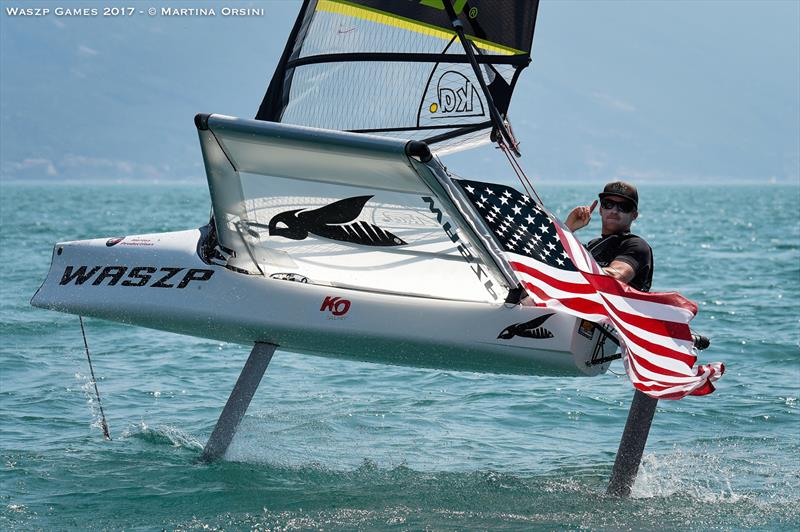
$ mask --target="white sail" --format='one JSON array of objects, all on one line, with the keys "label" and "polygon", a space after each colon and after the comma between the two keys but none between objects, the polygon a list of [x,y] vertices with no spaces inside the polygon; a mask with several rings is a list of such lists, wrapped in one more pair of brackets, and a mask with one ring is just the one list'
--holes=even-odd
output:
[{"label": "white sail", "polygon": [[449,178],[434,175],[444,170],[434,161],[426,163],[407,154],[405,142],[367,136],[214,116],[205,118],[200,131],[221,253],[226,266],[249,273],[357,289],[457,300],[503,302],[510,286],[489,250],[444,189]]}]

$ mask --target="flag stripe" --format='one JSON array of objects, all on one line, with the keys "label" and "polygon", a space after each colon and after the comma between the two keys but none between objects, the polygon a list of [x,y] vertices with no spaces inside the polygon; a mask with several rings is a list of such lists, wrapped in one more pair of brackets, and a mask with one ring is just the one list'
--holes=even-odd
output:
[{"label": "flag stripe", "polygon": [[[530,282],[541,290],[548,298],[557,299],[564,298],[573,299],[575,295],[584,295],[583,299],[599,305],[593,313],[602,314],[602,308],[604,304],[614,310],[617,320],[625,322],[650,333],[665,337],[653,341],[667,341],[673,338],[690,341],[691,337],[689,329],[685,324],[661,319],[654,319],[649,317],[627,312],[619,308],[610,300],[604,300],[604,294],[594,291],[590,285],[579,285],[575,283],[566,283],[550,277],[544,273],[520,263],[512,263],[512,269],[531,277]],[[585,313],[589,308],[585,306],[580,307],[573,305],[568,306]]]},{"label": "flag stripe", "polygon": [[[591,278],[605,284],[598,286],[598,290],[617,298],[623,299],[634,309],[633,313],[661,319],[686,323],[696,314],[696,305],[676,293],[640,292],[626,285],[620,287],[618,282],[606,275]],[[575,271],[567,271],[552,267],[546,264],[532,262],[530,258],[509,252],[510,266],[521,265],[527,270],[531,269],[539,271],[550,277],[567,283],[582,284],[589,284],[585,274]],[[672,302],[681,303],[681,306],[673,306]],[[631,297],[638,295],[642,297]],[[676,297],[681,299],[670,299]],[[685,306],[682,301],[686,302]]]},{"label": "flag stripe", "polygon": [[[688,349],[691,347],[691,335],[688,327],[684,324],[678,324],[661,320],[655,320],[627,314],[619,311],[609,304],[602,305],[609,311],[609,317],[616,322],[626,325],[629,331],[638,336],[649,341],[656,342],[663,346],[673,349],[679,349],[683,348]],[[674,335],[669,333],[674,331]]]},{"label": "flag stripe", "polygon": [[[610,300],[618,308],[624,308],[626,312],[644,317],[666,320],[681,323],[687,323],[695,314],[692,310],[644,299],[634,299],[626,297],[617,291],[612,292],[601,290],[603,296]],[[567,284],[562,285],[549,281],[551,286],[562,288],[567,291],[571,291],[588,295],[595,290],[585,288],[591,286],[585,276],[579,272],[567,272],[541,264],[530,266],[525,263],[531,260],[517,255],[513,255],[514,260],[509,263],[514,270],[545,281],[553,279]],[[656,293],[661,296],[664,293]]]},{"label": "flag stripe", "polygon": [[[633,357],[626,358],[626,370],[637,388],[659,398],[680,398],[688,394],[693,394],[702,384],[697,375],[690,376],[690,382],[683,384],[671,385],[667,385],[660,382],[642,378],[639,372],[635,367],[635,361]],[[705,377],[705,372],[700,372],[700,377]]]},{"label": "flag stripe", "polygon": [[665,305],[637,299],[635,300],[613,294],[603,291],[602,296],[617,308],[622,309],[628,313],[650,318],[666,320],[679,323],[687,323],[695,315],[685,310]]},{"label": "flag stripe", "polygon": [[651,361],[658,366],[667,370],[679,373],[683,375],[687,374],[685,361],[675,359],[668,356],[661,355],[648,350],[636,342],[633,338],[627,337],[620,333],[620,335],[631,352],[631,356],[641,357]]},{"label": "flag stripe", "polygon": [[586,280],[601,291],[634,300],[640,300],[651,303],[656,303],[675,308],[679,308],[688,311],[694,316],[697,312],[697,305],[674,292],[640,292],[627,285],[621,283],[612,277],[605,275],[599,275],[583,273],[585,277],[592,277]]},{"label": "flag stripe", "polygon": [[638,345],[656,354],[673,358],[691,366],[696,361],[696,357],[692,355],[687,355],[678,350],[666,345],[650,341],[632,332],[630,325],[623,325],[623,322],[612,317],[612,320],[620,333],[633,340]]},{"label": "flag stripe", "polygon": [[569,313],[583,319],[594,322],[609,321],[605,313],[601,314],[586,313],[572,307],[568,307],[564,303],[564,299],[555,299],[551,298],[539,288],[530,283],[523,281],[523,285],[532,295],[536,299],[541,302],[545,307],[569,311]]},{"label": "flag stripe", "polygon": [[546,283],[551,286],[560,290],[577,294],[596,294],[596,290],[589,284],[581,284],[564,281],[551,277],[543,272],[519,262],[510,262],[511,268],[517,271],[528,275]]},{"label": "flag stripe", "polygon": [[516,262],[525,265],[529,265],[535,269],[541,271],[549,276],[562,281],[583,284],[588,284],[588,282],[582,273],[576,270],[570,271],[551,266],[537,261],[525,256],[512,253],[507,254],[510,260],[509,264]]}]

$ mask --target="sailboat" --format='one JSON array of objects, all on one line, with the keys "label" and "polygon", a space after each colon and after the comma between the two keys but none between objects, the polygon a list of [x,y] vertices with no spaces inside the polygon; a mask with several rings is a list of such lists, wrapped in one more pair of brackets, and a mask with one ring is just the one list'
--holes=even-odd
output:
[{"label": "sailboat", "polygon": [[56,243],[48,276],[31,301],[37,307],[254,347],[203,454],[209,461],[223,455],[276,348],[284,351],[378,363],[503,374],[591,377],[603,374],[616,357],[617,340],[609,330],[577,316],[532,304],[503,252],[504,232],[481,207],[484,194],[513,198],[513,209],[522,217],[538,208],[531,191],[457,178],[443,164],[438,155],[495,141],[512,160],[520,152],[506,116],[515,85],[529,63],[539,1],[418,0],[410,3],[369,0],[305,0],[255,119],[200,113],[195,118],[211,198],[212,214],[208,225],[190,230]]},{"label": "sailboat", "polygon": [[[497,239],[470,202],[461,182],[450,174],[436,154],[468,147],[503,135],[506,145],[514,146],[505,118],[513,87],[529,60],[538,2],[504,2],[506,11],[481,11],[477,3],[397,2],[320,0],[304,4],[255,120],[201,113],[195,117],[213,209],[208,225],[192,230],[57,243],[47,278],[33,298],[33,306],[240,344],[269,343],[287,351],[365,361],[455,370],[532,375],[593,376],[606,372],[614,349],[606,336],[578,318],[525,303],[518,281],[499,251]],[[463,22],[464,49],[447,11]]]}]

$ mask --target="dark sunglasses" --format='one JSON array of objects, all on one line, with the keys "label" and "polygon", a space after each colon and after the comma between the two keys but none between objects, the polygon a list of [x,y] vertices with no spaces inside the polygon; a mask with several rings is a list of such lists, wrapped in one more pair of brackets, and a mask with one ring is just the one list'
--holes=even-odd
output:
[{"label": "dark sunglasses", "polygon": [[622,213],[628,213],[632,212],[635,208],[634,203],[627,201],[619,202],[608,199],[601,199],[601,205],[603,209],[608,210],[615,208]]}]

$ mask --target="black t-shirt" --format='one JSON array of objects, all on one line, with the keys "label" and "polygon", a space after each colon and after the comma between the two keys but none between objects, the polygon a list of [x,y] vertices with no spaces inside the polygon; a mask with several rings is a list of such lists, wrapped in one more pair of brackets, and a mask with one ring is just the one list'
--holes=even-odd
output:
[{"label": "black t-shirt", "polygon": [[646,292],[651,288],[653,269],[653,257],[652,250],[644,239],[630,233],[623,233],[597,238],[589,242],[586,246],[599,265],[605,267],[615,260],[621,261],[630,265],[636,273],[634,277],[628,284],[635,289]]}]

